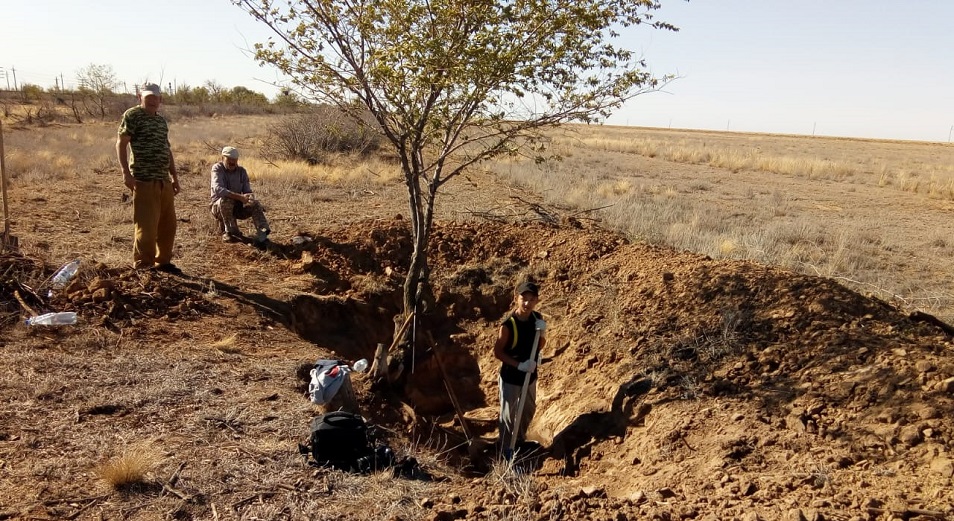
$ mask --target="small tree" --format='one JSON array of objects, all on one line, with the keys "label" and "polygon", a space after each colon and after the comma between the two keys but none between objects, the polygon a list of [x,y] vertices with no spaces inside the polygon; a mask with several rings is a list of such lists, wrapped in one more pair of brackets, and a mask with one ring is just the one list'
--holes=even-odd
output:
[{"label": "small tree", "polygon": [[178,87],[174,97],[175,103],[187,105],[198,105],[211,102],[211,95],[209,91],[206,87],[191,87],[185,84],[183,84]]},{"label": "small tree", "polygon": [[209,94],[212,101],[217,102],[228,102],[229,92],[225,87],[214,80],[207,80],[204,85]]},{"label": "small tree", "polygon": [[231,0],[273,31],[278,38],[254,45],[257,60],[280,68],[306,95],[359,115],[354,102],[370,113],[383,136],[398,155],[408,192],[413,248],[403,294],[405,315],[413,310],[428,289],[428,247],[436,197],[441,186],[475,163],[516,150],[522,145],[539,143],[540,130],[570,121],[597,122],[628,99],[662,84],[648,73],[641,58],[617,44],[617,29],[640,25],[675,30],[670,24],[653,21],[652,13],[661,6],[656,0]]},{"label": "small tree", "polygon": [[298,108],[306,104],[304,100],[300,99],[296,94],[289,89],[285,88],[280,91],[275,97],[273,101],[274,105],[278,107],[293,109]]},{"label": "small tree", "polygon": [[248,106],[256,106],[260,107],[268,105],[268,100],[265,95],[251,90],[242,86],[236,86],[231,89],[230,94],[231,101],[239,105]]},{"label": "small tree", "polygon": [[79,93],[84,102],[88,100],[92,103],[93,107],[87,107],[87,112],[91,115],[105,119],[111,115],[110,103],[114,96],[114,90],[121,84],[111,66],[107,65],[91,64],[76,71],[76,76],[79,87]]}]

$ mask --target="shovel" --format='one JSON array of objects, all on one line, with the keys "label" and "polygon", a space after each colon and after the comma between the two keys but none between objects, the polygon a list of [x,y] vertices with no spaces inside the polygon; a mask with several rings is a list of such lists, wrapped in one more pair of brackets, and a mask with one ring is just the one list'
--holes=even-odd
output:
[{"label": "shovel", "polygon": [[[520,398],[518,402],[515,416],[514,425],[509,448],[512,455],[514,451],[517,441],[517,433],[519,432],[522,421],[523,412],[529,385],[532,373],[525,373]],[[538,321],[532,348],[529,360],[536,360],[540,336],[543,329],[538,324],[542,321]]]}]

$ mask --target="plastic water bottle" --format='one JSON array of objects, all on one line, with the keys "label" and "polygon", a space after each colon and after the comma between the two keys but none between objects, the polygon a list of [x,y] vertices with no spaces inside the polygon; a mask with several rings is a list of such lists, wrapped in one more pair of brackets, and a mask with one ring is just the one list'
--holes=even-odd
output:
[{"label": "plastic water bottle", "polygon": [[363,358],[355,362],[353,366],[354,371],[361,373],[365,371],[368,367],[368,360]]},{"label": "plastic water bottle", "polygon": [[76,323],[77,319],[77,314],[74,312],[55,312],[29,318],[24,322],[28,325],[46,325],[50,326],[63,325],[72,325]]},{"label": "plastic water bottle", "polygon": [[48,293],[48,297],[52,297],[53,294],[53,290],[58,290],[64,288],[77,272],[81,261],[77,259],[66,264],[59,269],[52,278],[52,288]]}]

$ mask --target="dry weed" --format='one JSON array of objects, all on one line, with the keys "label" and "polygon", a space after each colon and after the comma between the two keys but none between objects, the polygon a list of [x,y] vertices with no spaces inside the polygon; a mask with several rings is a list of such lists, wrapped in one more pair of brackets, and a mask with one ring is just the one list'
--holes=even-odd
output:
[{"label": "dry weed", "polygon": [[118,489],[145,482],[162,460],[161,454],[150,443],[146,443],[128,448],[119,455],[108,459],[95,467],[94,472],[105,484],[114,489]]}]

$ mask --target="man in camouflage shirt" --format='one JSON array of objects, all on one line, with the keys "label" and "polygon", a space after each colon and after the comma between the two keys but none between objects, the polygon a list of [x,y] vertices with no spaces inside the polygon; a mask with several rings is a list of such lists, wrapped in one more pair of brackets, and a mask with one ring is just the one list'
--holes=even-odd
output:
[{"label": "man in camouflage shirt", "polygon": [[[168,126],[166,120],[158,112],[161,101],[161,94],[159,85],[148,83],[139,90],[140,105],[128,109],[123,115],[118,131],[117,154],[123,172],[124,184],[133,191],[134,225],[135,232],[133,250],[134,267],[138,269],[155,269],[175,274],[182,273],[171,261],[176,230],[176,219],[174,197],[180,190],[174,159],[168,139]],[[132,162],[128,161],[130,147],[132,151]]]}]

